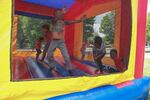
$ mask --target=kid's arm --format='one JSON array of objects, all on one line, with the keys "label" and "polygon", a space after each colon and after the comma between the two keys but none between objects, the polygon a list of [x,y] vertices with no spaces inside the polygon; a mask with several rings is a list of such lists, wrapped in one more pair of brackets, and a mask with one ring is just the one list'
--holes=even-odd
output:
[{"label": "kid's arm", "polygon": [[65,21],[66,26],[67,25],[74,24],[82,22],[87,19],[85,14],[80,20],[69,21]]},{"label": "kid's arm", "polygon": [[127,60],[124,58],[121,59],[121,60],[124,66],[123,65],[124,68],[124,72],[127,68]]},{"label": "kid's arm", "polygon": [[82,20],[76,20],[74,21],[65,21],[66,26],[67,25],[74,24],[82,22]]},{"label": "kid's arm", "polygon": [[103,53],[101,54],[100,54],[94,57],[97,59],[103,56],[105,54]]}]

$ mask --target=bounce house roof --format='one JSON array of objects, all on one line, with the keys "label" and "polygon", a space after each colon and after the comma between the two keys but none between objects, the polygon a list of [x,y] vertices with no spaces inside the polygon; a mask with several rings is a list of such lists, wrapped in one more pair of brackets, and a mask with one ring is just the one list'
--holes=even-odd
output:
[{"label": "bounce house roof", "polygon": [[38,4],[42,6],[45,6],[58,9],[62,8],[63,6],[67,6],[65,7],[70,8],[72,5],[76,0],[22,0],[22,1],[31,3],[36,4]]},{"label": "bounce house roof", "polygon": [[[69,20],[75,19],[76,18],[82,15],[81,14],[86,11],[93,6],[100,4],[109,3],[109,5],[113,4],[113,2],[118,2],[118,0],[15,0],[15,14],[27,16],[34,17],[44,18],[48,19],[53,17],[54,12],[58,9],[60,9],[64,7],[65,5],[67,8],[68,9],[66,15],[65,13],[65,18]],[[103,10],[110,9],[110,8],[114,9],[113,8],[112,6],[108,7],[103,7],[107,9],[101,9]],[[95,12],[97,11],[96,9]]]}]

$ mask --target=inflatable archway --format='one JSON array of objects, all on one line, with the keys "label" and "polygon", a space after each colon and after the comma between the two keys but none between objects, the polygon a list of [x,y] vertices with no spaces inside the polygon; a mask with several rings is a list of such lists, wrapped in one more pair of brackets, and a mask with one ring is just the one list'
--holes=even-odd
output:
[{"label": "inflatable archway", "polygon": [[[1,20],[0,29],[0,92],[1,90],[0,97],[1,99],[5,99],[18,100],[22,99],[29,100],[45,99],[47,98],[57,100],[65,99],[70,100],[82,100],[86,99],[93,100],[108,100],[110,96],[110,98],[118,98],[118,100],[134,100],[144,98],[148,95],[149,83],[149,78],[143,78],[143,69],[144,53],[145,38],[146,16],[146,5],[147,1],[138,0],[54,0],[56,1],[48,0],[47,1],[41,0],[0,0],[0,22]],[[82,75],[82,77],[73,77],[58,79],[48,79],[40,80],[42,79],[33,80],[31,78],[44,77],[46,72],[43,73],[40,69],[32,65],[31,65],[31,59],[27,57],[33,57],[36,53],[32,51],[23,51],[17,50],[17,39],[18,15],[25,16],[34,18],[51,19],[54,17],[53,14],[57,9],[61,9],[65,4],[68,10],[65,15],[65,19],[70,20],[77,20],[86,14],[88,18],[110,11],[115,10],[115,17],[114,44],[114,48],[118,50],[120,56],[125,56],[128,60],[128,68],[125,72],[107,75],[99,75],[93,76],[93,72],[95,70],[82,62],[72,61],[75,64],[78,71],[83,70],[87,73],[92,75],[92,77],[88,76]],[[81,47],[83,39],[83,23],[76,24],[65,26],[65,39],[68,51],[70,56],[78,58],[81,55],[79,51]],[[109,57],[105,57],[104,60],[105,63],[110,63],[113,65]],[[33,66],[29,69],[25,66],[26,62],[30,64],[27,64],[28,66]],[[57,50],[55,54],[57,56],[61,54]],[[20,60],[19,65],[15,60]],[[54,97],[59,95],[63,95],[65,96]],[[130,93],[132,94],[130,96],[126,95]],[[19,70],[15,70],[17,66]],[[64,95],[64,94],[72,93],[68,95]],[[98,88],[94,87],[105,86]],[[137,92],[133,95],[132,92]],[[23,60],[27,59],[25,63]],[[144,79],[136,79],[138,78],[142,78]],[[74,92],[79,92],[77,93],[73,93]],[[27,71],[31,70],[31,72]],[[124,98],[122,99],[122,95]],[[39,72],[36,74],[34,73]]]}]

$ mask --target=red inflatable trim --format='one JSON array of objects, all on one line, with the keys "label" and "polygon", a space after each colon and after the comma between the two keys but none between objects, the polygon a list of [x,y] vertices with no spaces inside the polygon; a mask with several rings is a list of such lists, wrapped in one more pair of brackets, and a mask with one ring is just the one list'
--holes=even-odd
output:
[{"label": "red inflatable trim", "polygon": [[137,36],[137,42],[136,53],[136,57],[135,72],[135,78],[141,78],[143,77],[143,73],[144,59],[145,46],[146,40],[146,24],[147,8],[147,0],[138,0],[138,21]]},{"label": "red inflatable trim", "polygon": [[42,15],[45,16],[53,16],[55,9],[44,6],[42,6],[35,4],[24,2],[21,0],[15,0],[15,11],[20,11],[29,13]]}]

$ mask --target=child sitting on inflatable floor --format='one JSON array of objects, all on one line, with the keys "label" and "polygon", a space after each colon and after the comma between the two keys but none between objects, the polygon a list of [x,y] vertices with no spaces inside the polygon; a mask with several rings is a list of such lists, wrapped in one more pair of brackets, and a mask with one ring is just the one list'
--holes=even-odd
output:
[{"label": "child sitting on inflatable floor", "polygon": [[42,53],[41,48],[42,47],[42,43],[44,39],[43,37],[39,37],[37,40],[36,44],[35,48],[36,46],[36,53],[37,51],[36,56],[36,60],[40,59],[39,58],[39,55]]},{"label": "child sitting on inflatable floor", "polygon": [[118,54],[117,50],[116,49],[112,49],[110,52],[110,55],[112,59],[113,59],[117,69],[118,69],[119,72],[122,72],[126,70],[127,69],[126,64],[124,59],[119,57]]},{"label": "child sitting on inflatable floor", "polygon": [[66,10],[65,6],[64,8],[61,9],[63,10],[57,10],[54,15],[54,18],[52,24],[53,25],[52,32],[52,40],[48,50],[47,60],[48,58],[50,70],[51,70],[56,67],[53,65],[53,61],[54,59],[53,54],[57,47],[58,48],[59,48],[61,52],[61,54],[62,54],[65,61],[65,66],[68,71],[70,74],[71,76],[72,74],[72,70],[73,70],[72,66],[70,62],[70,59],[67,48],[66,47],[64,36],[65,29],[65,25],[68,25],[77,23],[82,22],[82,20],[70,21],[68,21],[64,20],[64,15],[66,11]]},{"label": "child sitting on inflatable floor", "polygon": [[45,42],[45,46],[43,52],[43,53],[41,61],[44,61],[46,55],[51,42],[52,38],[52,32],[50,30],[50,26],[48,24],[44,24],[42,27],[42,31],[45,33],[44,36]]},{"label": "child sitting on inflatable floor", "polygon": [[87,39],[82,45],[81,50],[80,50],[82,55],[81,58],[81,60],[84,60],[86,52],[86,48],[88,48],[90,44],[89,41],[89,39]]},{"label": "child sitting on inflatable floor", "polygon": [[99,71],[102,73],[103,71],[103,67],[102,60],[106,53],[106,48],[104,43],[103,42],[101,37],[97,36],[94,38],[94,43],[93,52],[93,56],[94,60],[98,66],[99,67],[96,72],[96,74],[98,70]]}]

